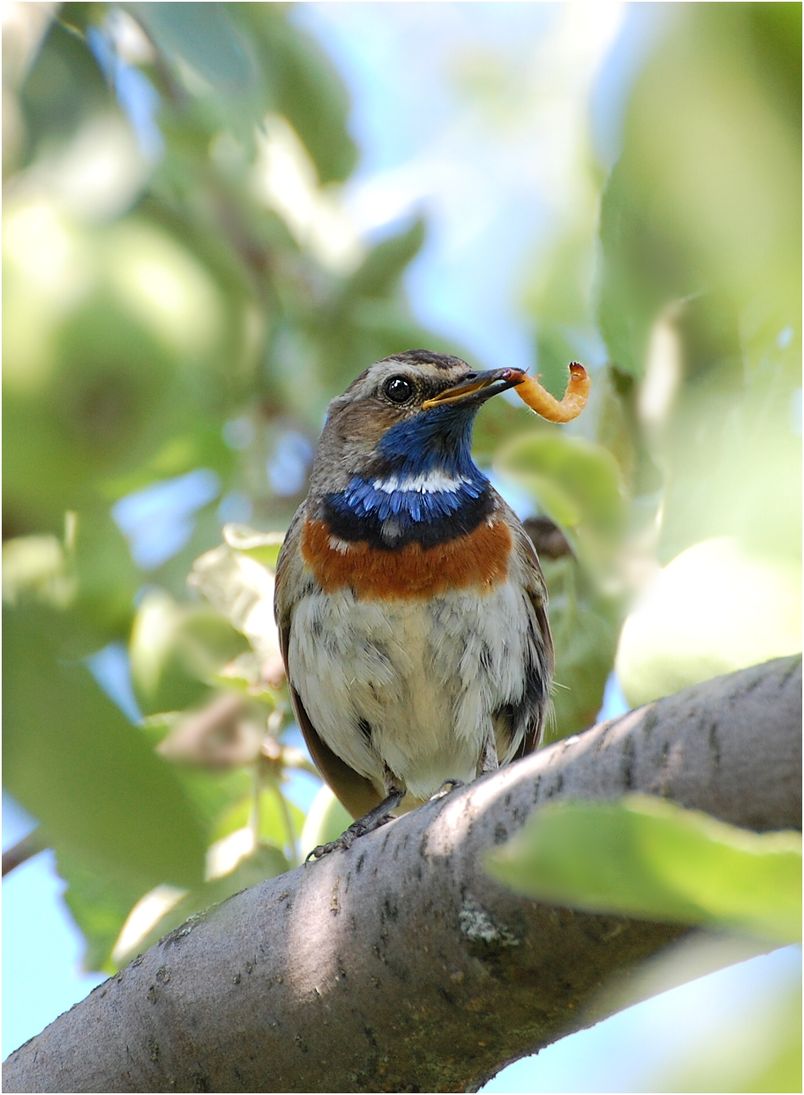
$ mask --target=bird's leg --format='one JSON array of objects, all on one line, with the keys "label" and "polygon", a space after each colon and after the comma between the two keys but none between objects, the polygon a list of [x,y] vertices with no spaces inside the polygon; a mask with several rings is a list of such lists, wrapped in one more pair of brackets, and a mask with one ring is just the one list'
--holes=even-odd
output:
[{"label": "bird's leg", "polygon": [[444,797],[452,791],[460,788],[464,786],[464,781],[453,778],[447,778],[441,785],[436,792],[431,795],[429,801],[435,801]]},{"label": "bird's leg", "polygon": [[315,847],[307,856],[306,861],[313,859],[318,859],[338,849],[348,850],[356,839],[379,828],[393,818],[391,812],[402,800],[406,792],[404,788],[393,784],[387,784],[388,793],[385,799],[365,815],[354,822],[335,840]]},{"label": "bird's leg", "polygon": [[490,733],[485,740],[483,750],[481,755],[478,774],[480,775],[495,771],[499,768],[499,763],[495,739],[493,733]]},{"label": "bird's leg", "polygon": [[[499,763],[494,735],[490,733],[485,740],[478,764],[477,772],[478,776],[494,771],[499,768]],[[430,796],[430,801],[434,801],[444,797],[452,791],[464,786],[464,781],[453,778],[449,778],[444,781],[436,792]]]}]

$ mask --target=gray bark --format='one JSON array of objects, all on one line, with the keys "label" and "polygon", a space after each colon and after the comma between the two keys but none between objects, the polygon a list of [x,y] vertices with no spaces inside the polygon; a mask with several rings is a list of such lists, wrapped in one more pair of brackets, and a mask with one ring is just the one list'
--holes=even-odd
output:
[{"label": "gray bark", "polygon": [[483,854],[515,832],[541,803],[560,798],[602,799],[635,790],[663,796],[757,831],[800,827],[801,660],[782,659],[692,688],[563,741],[427,806],[358,841],[348,853],[338,853],[243,892],[185,924],[10,1056],[3,1074],[5,1091],[455,1091],[475,1088],[504,1065],[602,1017],[599,988],[679,938],[683,928],[550,907],[512,894],[483,873]]}]

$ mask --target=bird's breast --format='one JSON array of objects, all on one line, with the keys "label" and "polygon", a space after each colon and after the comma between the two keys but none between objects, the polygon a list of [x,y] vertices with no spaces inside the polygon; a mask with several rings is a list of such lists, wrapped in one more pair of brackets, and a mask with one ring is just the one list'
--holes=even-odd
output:
[{"label": "bird's breast", "polygon": [[[319,589],[304,595],[294,607],[288,659],[289,676],[319,737],[342,759],[382,791],[386,768],[402,781],[415,800],[426,800],[448,777],[468,781],[476,777],[484,743],[493,731],[495,714],[508,704],[522,703],[528,662],[529,625],[526,600],[513,575],[485,597],[473,590],[453,591],[425,599],[362,599],[349,587],[329,592]],[[500,738],[500,758],[504,763],[520,741]]]},{"label": "bird's breast", "polygon": [[424,599],[450,591],[472,589],[481,594],[488,593],[507,579],[512,548],[512,535],[503,519],[493,517],[483,521],[470,531],[426,546],[416,540],[394,547],[378,547],[369,540],[345,540],[339,537],[325,520],[306,519],[301,536],[301,555],[323,591],[328,592],[349,588],[359,599]]}]

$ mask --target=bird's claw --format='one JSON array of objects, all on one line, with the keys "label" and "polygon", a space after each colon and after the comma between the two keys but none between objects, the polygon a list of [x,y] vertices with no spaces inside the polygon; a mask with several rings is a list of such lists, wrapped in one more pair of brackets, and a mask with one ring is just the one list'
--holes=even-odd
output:
[{"label": "bird's claw", "polygon": [[435,793],[430,797],[430,801],[436,801],[444,797],[452,791],[465,786],[464,781],[452,778],[447,778],[441,785]]},{"label": "bird's claw", "polygon": [[375,830],[394,818],[389,812],[380,816],[369,815],[352,823],[337,839],[315,847],[306,857],[305,864],[311,860],[317,860],[337,850],[347,851],[357,838]]},{"label": "bird's claw", "polygon": [[349,849],[359,833],[350,833],[350,829],[347,829],[335,840],[317,846],[309,852],[305,860],[305,864],[313,860],[317,860],[330,853],[339,850],[345,851]]}]

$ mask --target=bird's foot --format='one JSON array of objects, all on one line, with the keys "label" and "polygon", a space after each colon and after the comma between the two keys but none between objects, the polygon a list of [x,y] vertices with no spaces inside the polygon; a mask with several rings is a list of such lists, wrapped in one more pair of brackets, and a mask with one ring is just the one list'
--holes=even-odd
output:
[{"label": "bird's foot", "polygon": [[441,799],[451,792],[464,786],[464,781],[452,778],[449,778],[444,781],[436,792],[430,796],[430,801],[435,801]]},{"label": "bird's foot", "polygon": [[391,812],[398,805],[406,793],[401,789],[395,789],[377,806],[361,818],[352,823],[337,839],[315,847],[307,856],[305,862],[312,860],[317,860],[337,850],[347,851],[357,838],[374,831],[393,819]]}]

